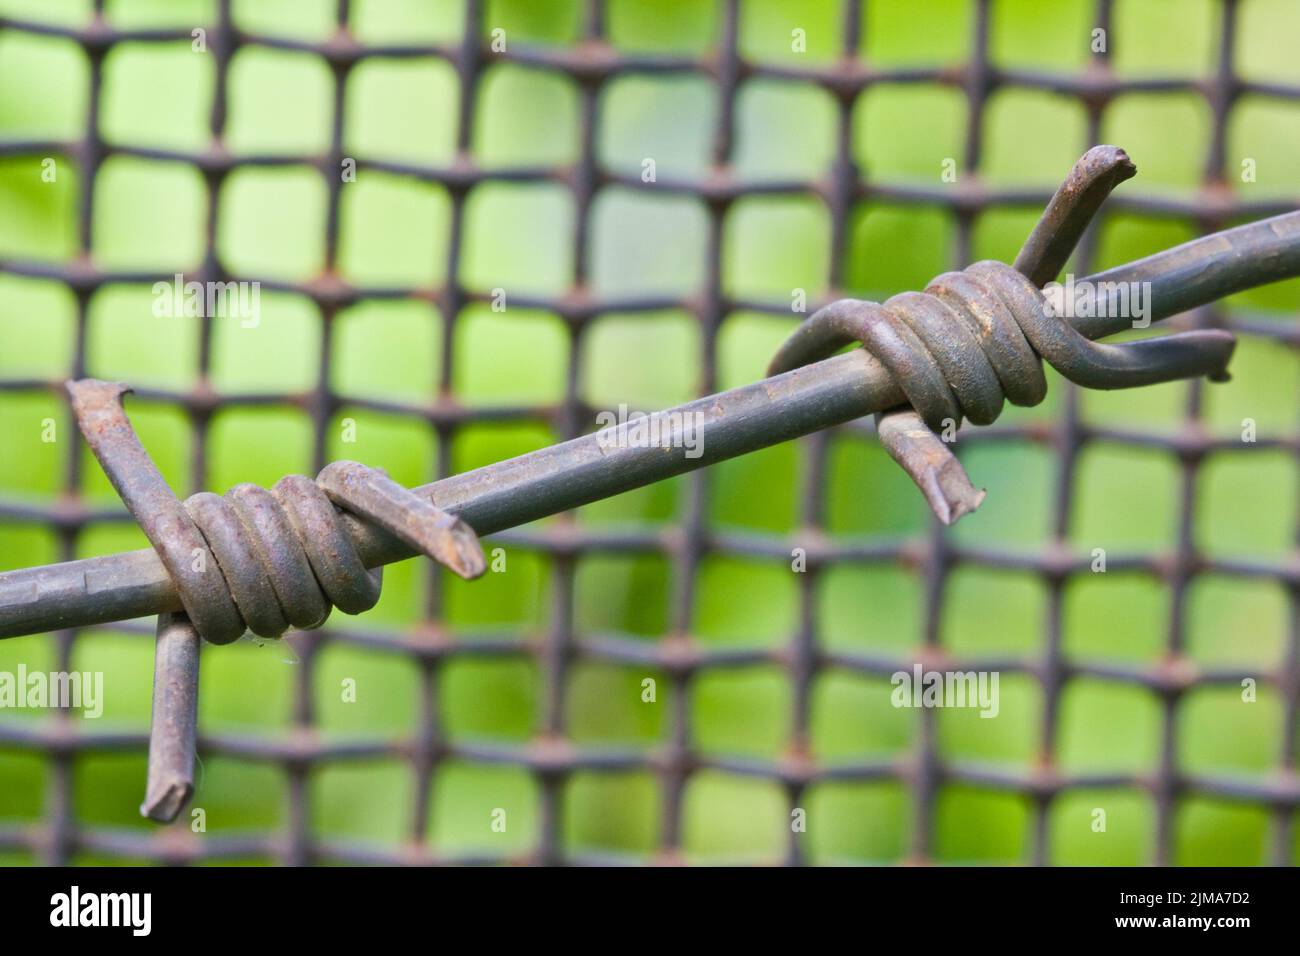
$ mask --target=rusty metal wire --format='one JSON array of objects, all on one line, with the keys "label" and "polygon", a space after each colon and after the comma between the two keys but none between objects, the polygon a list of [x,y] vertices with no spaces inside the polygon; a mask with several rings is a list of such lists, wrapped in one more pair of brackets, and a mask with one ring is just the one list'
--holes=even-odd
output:
[{"label": "rusty metal wire", "polygon": [[[1174,437],[1085,426],[1071,389],[1052,428],[1000,426],[970,436],[972,440],[1035,442],[1055,450],[1053,541],[1036,555],[953,543],[938,522],[922,541],[836,541],[825,534],[823,495],[829,437],[820,433],[804,443],[806,486],[798,541],[709,528],[707,472],[691,475],[683,527],[668,539],[654,529],[597,535],[569,521],[500,538],[547,554],[552,568],[552,617],[540,641],[523,634],[461,643],[442,626],[441,588],[433,577],[424,625],[398,637],[353,627],[308,633],[295,677],[294,732],[283,738],[204,735],[200,751],[277,765],[288,779],[288,823],[283,831],[241,837],[128,834],[81,824],[73,812],[73,767],[80,754],[145,750],[145,734],[91,734],[60,718],[36,727],[0,723],[0,747],[44,753],[52,768],[46,819],[41,826],[0,826],[0,849],[26,849],[55,864],[86,851],[173,862],[266,856],[291,864],[322,862],[446,863],[450,858],[428,843],[432,777],[449,758],[511,765],[534,774],[540,797],[540,840],[524,862],[599,862],[565,848],[561,823],[565,787],[574,773],[645,770],[661,781],[657,861],[681,859],[684,793],[694,773],[714,769],[777,783],[793,808],[821,781],[897,780],[909,788],[913,806],[909,860],[934,859],[935,802],[942,787],[957,783],[1022,795],[1034,808],[1027,862],[1050,863],[1046,821],[1055,798],[1079,788],[1133,788],[1151,794],[1157,811],[1152,863],[1171,862],[1174,814],[1185,795],[1212,796],[1270,808],[1273,818],[1271,860],[1290,863],[1300,786],[1295,770],[1300,658],[1300,581],[1293,563],[1213,558],[1197,553],[1192,532],[1198,468],[1208,455],[1283,447],[1300,456],[1300,435],[1270,436],[1246,445],[1215,439],[1199,426],[1201,386],[1189,385],[1185,428]],[[702,394],[716,391],[715,342],[722,318],[739,309],[782,314],[784,306],[734,300],[721,284],[722,227],[733,204],[757,188],[732,173],[732,141],[737,90],[755,77],[813,83],[837,102],[840,149],[825,179],[762,184],[763,193],[818,196],[831,212],[830,288],[842,289],[850,212],[863,202],[921,203],[948,210],[956,223],[955,267],[968,263],[974,223],[987,209],[1044,204],[1047,193],[969,185],[959,191],[867,179],[849,155],[850,113],[858,94],[883,81],[959,86],[970,103],[963,168],[980,168],[985,102],[997,86],[1043,89],[1078,98],[1088,113],[1088,142],[1098,142],[1102,115],[1116,95],[1139,89],[1186,90],[1205,96],[1215,117],[1202,192],[1191,199],[1117,195],[1112,206],[1189,220],[1203,231],[1292,208],[1290,204],[1228,200],[1221,186],[1228,116],[1235,100],[1249,92],[1300,102],[1300,89],[1241,81],[1232,66],[1236,0],[1222,0],[1217,72],[1209,78],[1123,80],[1099,54],[1085,76],[1060,76],[994,68],[988,57],[990,0],[977,1],[973,48],[965,68],[883,70],[860,58],[860,6],[843,6],[842,61],[822,68],[775,67],[745,61],[738,52],[739,0],[723,0],[719,43],[704,56],[626,54],[604,42],[603,4],[588,2],[581,45],[558,49],[512,44],[504,60],[566,75],[579,90],[581,154],[574,166],[557,169],[484,169],[470,154],[470,125],[485,54],[483,5],[467,0],[460,44],[362,45],[348,30],[348,3],[340,0],[338,34],[320,44],[254,34],[232,27],[228,2],[222,0],[207,36],[218,76],[209,124],[215,146],[201,154],[106,143],[99,129],[103,58],[116,43],[189,40],[189,30],[114,29],[98,14],[89,27],[61,27],[0,18],[0,28],[68,37],[81,45],[90,61],[91,92],[85,137],[73,143],[0,143],[0,156],[68,155],[77,161],[79,256],[66,264],[0,261],[0,273],[60,280],[78,303],[76,352],[60,380],[0,379],[0,392],[53,391],[86,374],[86,313],[93,295],[109,282],[151,282],[164,277],[104,271],[91,260],[93,190],[103,160],[114,153],[189,163],[202,172],[208,189],[208,236],[198,281],[256,278],[230,275],[215,253],[218,194],[227,175],[250,164],[295,162],[317,167],[328,187],[325,272],[309,283],[262,282],[312,299],[327,331],[338,310],[370,297],[420,293],[435,300],[445,322],[439,398],[422,404],[377,401],[338,394],[329,384],[330,335],[321,336],[320,381],[308,394],[241,396],[243,404],[301,406],[314,421],[314,466],[321,468],[330,418],[343,404],[426,421],[437,437],[439,478],[446,475],[455,431],[487,416],[450,400],[455,322],[464,306],[490,297],[457,282],[466,199],[485,181],[565,182],[576,212],[572,283],[565,295],[527,302],[564,318],[576,343],[589,319],[609,311],[636,312],[674,305],[695,314],[704,338]],[[1000,663],[1000,670],[1034,677],[1043,690],[1039,763],[1021,772],[941,759],[933,712],[923,711],[911,759],[825,764],[808,747],[813,683],[828,670],[887,676],[913,660],[827,651],[819,645],[815,590],[826,569],[845,562],[895,563],[916,570],[924,584],[923,642],[916,655],[932,667],[969,668],[943,651],[940,625],[945,581],[957,566],[972,565],[1032,571],[1047,586],[1049,613],[1040,656]],[[715,80],[721,101],[710,175],[698,181],[660,179],[654,189],[700,200],[710,216],[703,293],[684,300],[599,297],[588,286],[589,213],[597,193],[606,186],[645,188],[638,178],[602,168],[594,152],[598,97],[607,80],[635,73],[701,73]],[[364,58],[383,55],[440,58],[455,67],[460,83],[457,161],[440,168],[364,159],[357,166],[440,184],[452,199],[447,282],[438,289],[356,289],[336,273],[344,88],[351,69]],[[1062,595],[1070,578],[1087,567],[1066,545],[1078,454],[1096,440],[1164,450],[1180,463],[1178,539],[1173,553],[1118,556],[1110,565],[1149,574],[1166,583],[1171,613],[1165,659],[1152,667],[1065,660],[1061,644]],[[1177,765],[1177,707],[1190,689],[1240,680],[1235,669],[1198,669],[1183,653],[1188,588],[1206,572],[1276,581],[1289,590],[1291,615],[1285,664],[1268,676],[1282,700],[1285,730],[1276,773],[1267,780],[1189,774]],[[333,742],[315,735],[312,685],[318,651],[330,641],[408,656],[423,671],[423,715],[434,715],[444,662],[478,654],[535,659],[546,681],[535,741],[525,746],[472,745],[446,737],[438,721],[427,718],[407,738]],[[222,146],[229,60],[236,48],[256,45],[314,53],[333,70],[336,96],[330,149],[322,156],[235,159]],[[707,554],[786,559],[793,544],[808,549],[809,573],[800,576],[800,627],[780,650],[714,651],[689,638],[700,565]],[[1053,755],[1063,687],[1078,676],[1148,687],[1162,702],[1160,762],[1149,772],[1080,774],[1058,768]],[[794,688],[788,748],[776,761],[699,754],[691,747],[689,688],[700,673],[757,664],[780,665]],[[574,660],[657,667],[669,675],[675,705],[666,741],[652,751],[578,745],[567,734],[564,700]],[[605,635],[579,640],[573,620],[576,568],[585,557],[609,551],[665,554],[673,560],[675,584],[670,638],[653,646]],[[386,756],[410,761],[415,790],[407,842],[396,848],[325,839],[309,829],[309,777],[335,761]],[[79,534],[94,522],[119,519],[81,503],[82,459],[73,449],[64,468],[68,503],[47,507],[0,501],[0,519],[56,528],[63,560],[74,558]],[[203,319],[198,387],[191,391],[143,390],[141,396],[185,410],[194,428],[194,491],[206,484],[208,424],[227,399],[207,386],[212,325]],[[518,419],[549,422],[567,439],[591,419],[571,373],[560,406],[517,409]],[[1297,328],[1202,309],[1192,323],[1300,344]],[[69,670],[76,630],[58,632],[58,666]],[[807,850],[792,833],[784,862],[804,863]],[[1098,0],[1095,22],[1109,28],[1112,3]],[[1079,259],[1092,258],[1087,237]]]}]

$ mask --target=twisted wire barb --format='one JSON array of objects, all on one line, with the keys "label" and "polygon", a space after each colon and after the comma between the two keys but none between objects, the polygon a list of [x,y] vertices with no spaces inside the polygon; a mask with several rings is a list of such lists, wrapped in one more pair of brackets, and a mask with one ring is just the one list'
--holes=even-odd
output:
[{"label": "twisted wire barb", "polygon": [[467,524],[392,481],[382,471],[349,461],[333,461],[313,481],[301,475],[286,476],[269,491],[252,484],[239,484],[222,497],[205,491],[181,501],[175,497],[133,430],[123,406],[125,384],[86,379],[67,383],[77,424],[107,476],[152,545],[175,586],[184,612],[159,614],[155,652],[153,707],[145,799],[140,813],[159,822],[172,822],[193,793],[192,771],[196,746],[200,638],[215,644],[230,644],[249,630],[262,637],[278,638],[291,627],[314,628],[323,624],[334,606],[353,615],[370,609],[379,601],[383,567],[366,568],[334,505],[361,515],[465,578],[478,577],[486,566],[477,537]]},{"label": "twisted wire barb", "polygon": [[888,370],[911,406],[877,415],[881,444],[916,482],[937,518],[948,525],[981,504],[985,492],[975,489],[954,454],[932,433],[947,430],[951,441],[964,417],[978,425],[992,424],[1002,410],[1004,399],[1021,406],[1035,406],[1045,398],[1048,386],[1041,367],[1043,359],[1074,384],[1097,389],[1127,388],[1204,375],[1213,381],[1224,381],[1236,339],[1224,330],[1196,330],[1120,345],[1095,344],[1054,314],[1039,286],[1055,278],[1109,192],[1137,172],[1124,150],[1102,144],[1087,151],[1054,195],[1012,266],[985,260],[935,278],[923,292],[903,292],[881,304],[850,299],[834,302],[812,315],[786,340],[769,366],[768,374],[778,374],[826,357],[853,341],[859,343]]},{"label": "twisted wire barb", "polygon": [[250,630],[261,637],[277,638],[291,627],[314,628],[323,624],[334,606],[351,615],[369,610],[379,601],[383,568],[367,568],[334,505],[368,519],[467,579],[479,576],[486,566],[477,537],[469,525],[392,481],[382,471],[349,461],[332,462],[313,480],[297,474],[284,477],[269,491],[248,483],[235,486],[224,497],[204,491],[178,502],[133,431],[121,400],[129,390],[124,384],[87,379],[67,383],[77,424],[107,476],[159,556],[177,590],[181,606],[200,635],[213,644],[228,644]]}]

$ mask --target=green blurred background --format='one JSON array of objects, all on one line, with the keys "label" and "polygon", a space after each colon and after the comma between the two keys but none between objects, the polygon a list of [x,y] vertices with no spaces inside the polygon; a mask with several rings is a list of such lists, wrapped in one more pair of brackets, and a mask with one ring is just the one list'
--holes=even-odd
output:
[{"label": "green blurred background", "polygon": [[[200,263],[206,214],[205,183],[194,167],[117,155],[105,160],[95,185],[93,257],[102,268],[173,273]],[[460,281],[470,289],[557,294],[572,278],[573,203],[565,185],[484,183],[468,196]],[[691,295],[704,281],[707,212],[696,200],[606,187],[592,207],[589,260],[595,292]],[[339,273],[359,286],[443,284],[451,200],[441,187],[368,170],[342,190]],[[226,179],[218,204],[218,256],[237,274],[302,281],[322,268],[326,186],[310,167],[240,168]],[[453,159],[458,78],[441,59],[363,60],[345,89],[344,153],[441,167]],[[706,173],[718,95],[707,77],[615,77],[602,91],[596,144],[601,163],[632,176],[653,155],[660,179]],[[1081,551],[1163,553],[1176,543],[1178,466],[1171,454],[1096,441],[1079,458],[1069,544]],[[100,128],[109,143],[203,150],[215,68],[183,42],[118,46],[105,60]],[[701,376],[701,333],[688,312],[599,316],[578,351],[580,392],[595,407],[661,408],[696,396]],[[553,405],[563,398],[570,345],[564,323],[547,312],[469,306],[455,325],[453,393],[466,406]],[[243,47],[230,64],[226,146],[236,154],[316,155],[329,147],[333,79],[313,54]],[[828,287],[829,215],[816,197],[749,197],[734,203],[723,226],[723,288],[737,298],[785,303],[796,286],[816,301]],[[1211,456],[1199,471],[1195,540],[1208,555],[1284,559],[1295,552],[1297,462],[1285,450]],[[388,301],[349,307],[336,319],[329,384],[344,395],[426,401],[436,393],[442,336],[439,312],[425,301]],[[578,158],[578,93],[569,79],[508,63],[483,69],[474,116],[473,159],[488,167],[564,165]],[[943,157],[962,157],[967,100],[953,87],[880,84],[853,106],[853,158],[872,179],[936,186]],[[811,84],[755,79],[740,86],[735,169],[744,180],[816,178],[834,158],[837,116],[832,96]],[[89,303],[88,374],[178,390],[198,385],[198,320],[153,318],[149,285],[109,285]],[[0,139],[76,140],[86,124],[89,62],[75,41],[0,29]],[[536,843],[537,786],[525,770],[452,761],[436,772],[429,841],[443,853],[523,853]],[[308,391],[316,384],[321,319],[310,299],[263,291],[261,327],[215,322],[210,382],[221,394]],[[1186,654],[1194,664],[1273,672],[1284,662],[1290,606],[1280,582],[1201,575],[1189,591]],[[1213,119],[1202,96],[1183,92],[1121,95],[1105,112],[1102,140],[1126,147],[1140,171],[1123,192],[1191,197],[1199,186]],[[1151,577],[1110,572],[1069,583],[1062,620],[1067,658],[1140,666],[1161,660],[1171,607],[1168,590]],[[1135,685],[1078,679],[1064,689],[1055,752],[1063,772],[1154,770],[1163,720],[1157,696]],[[993,185],[1051,187],[1086,147],[1086,111],[1072,98],[1006,87],[988,101],[981,175]],[[710,556],[701,565],[690,632],[704,647],[778,647],[797,629],[799,582],[787,564]],[[409,736],[418,720],[419,669],[407,658],[330,642],[316,661],[316,704],[323,733],[337,738]],[[918,574],[894,565],[843,565],[821,574],[816,602],[823,647],[906,655],[920,642],[923,596]],[[951,266],[955,226],[944,208],[874,202],[853,212],[845,280],[853,294],[874,298],[917,287]],[[1284,712],[1271,686],[1251,705],[1230,685],[1192,690],[1178,707],[1179,765],[1190,772],[1265,779],[1281,764]],[[1034,552],[1050,539],[1054,455],[1047,445],[978,443],[962,455],[988,502],[951,532],[956,541]],[[1041,654],[1047,610],[1045,585],[1031,574],[961,566],[947,581],[941,626],[944,647],[965,657]],[[772,760],[786,752],[792,697],[788,675],[777,665],[704,672],[691,682],[692,743],[700,752]],[[779,859],[790,814],[778,785],[706,770],[686,785],[683,847],[693,861]],[[896,861],[908,856],[913,802],[903,783],[823,783],[808,790],[806,847],[813,862]],[[451,659],[440,672],[443,729],[454,740],[527,743],[542,705],[542,675],[532,657]],[[929,524],[920,496],[872,440],[839,433],[829,451],[828,531],[851,541],[924,535]],[[203,732],[278,735],[290,726],[294,662],[284,648],[248,640],[204,655],[200,715]],[[1217,65],[1218,0],[1118,0],[1110,40],[1118,74],[1207,76]],[[813,684],[812,755],[828,764],[906,755],[915,743],[917,712],[890,707],[888,681],[826,671]],[[323,837],[398,845],[410,825],[411,768],[396,760],[331,763],[311,775],[310,827]],[[577,565],[577,636],[616,633],[654,641],[669,632],[673,569],[663,556],[592,555]],[[567,849],[649,859],[658,841],[659,786],[652,774],[578,774],[566,786],[562,833]],[[76,254],[76,178],[65,158],[56,184],[40,181],[40,157],[0,158],[0,259],[64,262]],[[1134,864],[1151,859],[1155,811],[1146,793],[1069,791],[1049,811],[1050,860],[1057,863]],[[641,669],[577,661],[570,668],[565,720],[575,743],[652,747],[667,734],[670,682],[660,676],[658,704],[640,702]],[[0,274],[0,377],[58,380],[69,370],[77,306],[62,284]],[[1214,433],[1235,437],[1248,416],[1262,435],[1294,435],[1300,422],[1300,360],[1274,341],[1242,339],[1229,384],[1205,389],[1204,422]],[[300,410],[229,408],[213,418],[208,488],[311,471],[312,424]],[[788,444],[712,469],[709,526],[787,537],[796,531],[802,456]],[[1228,123],[1227,185],[1244,200],[1296,195],[1300,104],[1247,95]],[[1075,74],[1087,66],[1093,3],[995,0],[989,48],[994,64]],[[947,786],[938,797],[933,855],[941,861],[1017,862],[1029,854],[1032,807],[1018,794]],[[972,43],[973,2],[868,2],[861,52],[879,65],[962,63]],[[446,585],[446,621],[459,638],[546,630],[549,562],[512,546],[508,573]],[[70,434],[42,443],[41,419],[66,420],[56,393],[0,391],[0,498],[49,505],[60,492]],[[937,715],[940,757],[1023,771],[1036,763],[1042,693],[1033,679],[1005,675],[999,720],[964,711]],[[744,0],[738,44],[756,62],[829,63],[839,48],[840,3]],[[1272,824],[1265,808],[1190,796],[1180,801],[1173,844],[1177,863],[1260,864]],[[285,826],[286,780],[276,767],[210,756],[196,798],[214,835]],[[145,728],[150,713],[151,641],[103,628],[78,638],[74,667],[105,672],[106,714],[86,732]],[[610,0],[606,26],[618,49],[698,53],[717,43],[719,4],[687,0]],[[419,422],[344,407],[358,425],[355,445],[330,428],[329,456],[362,459],[409,485],[430,480],[435,436]],[[1236,67],[1245,78],[1300,83],[1300,8],[1286,0],[1246,0],[1237,18]],[[86,825],[149,830],[139,817],[144,753],[80,755],[75,764],[75,817]],[[351,25],[363,42],[454,41],[463,17],[457,0],[356,0]],[[1169,435],[1181,425],[1185,384],[1079,397],[1085,422]],[[721,388],[753,381],[795,320],[736,311],[724,319],[716,348]],[[577,0],[495,0],[483,18],[517,43],[569,43],[581,29]],[[41,754],[0,748],[0,825],[41,820],[53,777]],[[673,526],[685,512],[682,478],[582,509],[583,527]],[[131,418],[173,488],[190,489],[189,426],[181,411],[135,398]],[[453,440],[453,469],[467,470],[555,442],[545,425],[509,422],[466,426]],[[1099,237],[1099,266],[1127,261],[1193,237],[1189,224],[1126,212],[1109,217]],[[332,1],[234,3],[237,26],[309,40],[332,33]],[[413,561],[388,569],[382,601],[361,623],[397,633],[421,618],[426,574]],[[171,26],[210,22],[213,3],[127,0],[106,5],[115,24]],[[0,570],[57,561],[57,535],[40,525],[0,522]],[[979,216],[972,253],[1010,261],[1037,213],[1013,208]],[[1293,281],[1234,298],[1262,321],[1294,322],[1300,285]],[[88,1],[0,0],[3,14],[73,25],[87,21]],[[54,667],[54,639],[44,634],[0,642],[0,669]],[[94,525],[78,538],[81,557],[146,546],[133,527]],[[1038,409],[1007,409],[1003,422],[1050,422],[1060,411],[1061,380],[1052,374],[1050,398]],[[87,452],[85,495],[98,506],[118,501]],[[1236,172],[1243,157],[1257,160],[1258,181],[1243,184]],[[1090,810],[1107,808],[1108,833],[1092,833]],[[358,680],[358,702],[340,702],[340,680]],[[48,720],[38,712],[6,711],[0,722]],[[509,812],[506,834],[488,828],[495,807]],[[794,27],[807,30],[807,53],[790,51]]]}]

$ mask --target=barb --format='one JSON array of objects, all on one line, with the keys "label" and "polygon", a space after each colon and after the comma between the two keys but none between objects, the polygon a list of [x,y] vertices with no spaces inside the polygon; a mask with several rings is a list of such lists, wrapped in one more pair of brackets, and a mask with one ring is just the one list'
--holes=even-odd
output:
[{"label": "barb", "polygon": [[785,341],[768,369],[772,375],[827,357],[851,342],[860,342],[898,380],[911,406],[877,415],[881,444],[915,481],[938,519],[949,525],[983,501],[950,448],[933,433],[949,429],[953,438],[964,416],[976,424],[990,424],[1000,414],[1004,399],[1025,407],[1041,403],[1048,389],[1040,357],[1077,385],[1100,389],[1126,388],[1204,375],[1217,382],[1225,379],[1235,339],[1223,330],[1197,330],[1121,345],[1093,344],[1052,313],[1038,285],[1055,278],[1110,190],[1137,172],[1125,152],[1115,146],[1097,146],[1085,153],[1050,202],[1011,268],[989,260],[935,278],[923,293],[902,293],[881,304],[848,299],[830,304],[810,317]]},{"label": "barb", "polygon": [[316,483],[302,476],[286,476],[269,492],[252,485],[239,485],[223,497],[203,491],[182,502],[177,500],[135,434],[121,401],[129,389],[123,384],[89,379],[67,383],[78,426],[117,492],[150,541],[174,585],[184,612],[159,614],[155,654],[155,678],[147,785],[141,814],[160,823],[173,821],[193,792],[192,770],[195,757],[200,637],[214,644],[228,644],[250,629],[262,637],[280,637],[290,626],[315,627],[324,622],[333,605],[351,614],[371,609],[379,599],[383,569],[367,570],[331,501],[358,513],[466,578],[481,575],[486,565],[476,536],[467,524],[410,493],[381,472],[355,462],[337,461],[323,470]]},{"label": "barb", "polygon": [[1056,278],[1104,201],[1119,184],[1135,176],[1138,170],[1125,151],[1115,146],[1100,145],[1092,148],[1078,161],[1050,201],[1015,260],[1014,268],[1023,274],[1036,286],[1041,286]]},{"label": "barb", "polygon": [[364,564],[333,503],[352,511],[464,577],[480,575],[486,566],[477,538],[469,525],[411,494],[380,471],[354,462],[334,462],[315,481],[295,474],[280,480],[269,492],[250,484],[237,485],[223,497],[205,491],[179,502],[137,438],[121,403],[128,386],[89,379],[67,383],[78,425],[108,477],[153,546],[176,588],[180,605],[202,637],[213,644],[231,643],[249,630],[262,637],[277,638],[291,626],[310,629],[323,623],[333,606],[353,615],[370,609],[379,601],[383,571]]},{"label": "barb", "polygon": [[159,615],[156,638],[153,699],[145,799],[140,808],[141,815],[158,822],[172,822],[194,792],[193,769],[196,754],[197,696],[201,640],[197,631],[186,616],[168,613]]},{"label": "barb", "polygon": [[315,481],[336,504],[387,529],[407,544],[468,580],[480,576],[486,569],[485,557],[474,531],[463,521],[443,511],[391,479],[381,470],[349,461],[336,461],[325,467]]}]

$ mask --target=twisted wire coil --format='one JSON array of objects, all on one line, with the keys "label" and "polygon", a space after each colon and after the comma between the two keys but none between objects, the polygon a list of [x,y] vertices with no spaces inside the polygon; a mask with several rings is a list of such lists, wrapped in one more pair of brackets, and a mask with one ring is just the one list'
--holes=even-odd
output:
[{"label": "twisted wire coil", "polygon": [[1034,406],[1045,398],[1047,386],[1042,359],[1075,384],[1104,389],[1129,387],[1200,375],[1223,381],[1235,340],[1222,330],[1198,330],[1117,345],[1099,344],[1085,338],[1051,310],[1043,292],[1015,268],[990,259],[936,277],[923,292],[904,292],[880,303],[846,299],[829,304],[803,323],[780,348],[768,371],[774,375],[829,356],[848,343],[857,341],[888,370],[912,407],[931,430],[939,431],[948,421],[958,426],[965,417],[979,426],[995,421],[1005,400],[1021,406]]},{"label": "twisted wire coil", "polygon": [[284,477],[268,490],[252,484],[238,484],[223,496],[203,491],[179,502],[136,436],[121,404],[127,386],[88,379],[67,383],[78,425],[113,485],[154,548],[177,589],[180,602],[198,634],[211,643],[226,645],[250,630],[262,637],[277,638],[291,627],[312,628],[322,625],[334,607],[352,615],[374,608],[381,594],[382,568],[367,569],[336,505],[372,522],[465,577],[480,575],[486,566],[475,534],[466,524],[388,478],[384,472],[349,460],[328,464],[314,480],[297,474]]},{"label": "twisted wire coil", "polygon": [[226,643],[239,637],[247,629],[262,637],[278,637],[290,627],[313,628],[323,623],[334,606],[351,615],[369,610],[379,601],[383,568],[366,569],[342,524],[341,517],[324,490],[337,471],[335,462],[320,473],[316,481],[301,475],[283,477],[269,491],[253,484],[240,484],[222,496],[202,491],[181,503],[199,532],[213,561],[200,562],[216,568],[216,576],[193,572],[196,561],[188,561],[188,573],[177,574],[170,565],[181,599],[200,633],[212,643]]}]

